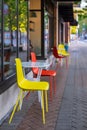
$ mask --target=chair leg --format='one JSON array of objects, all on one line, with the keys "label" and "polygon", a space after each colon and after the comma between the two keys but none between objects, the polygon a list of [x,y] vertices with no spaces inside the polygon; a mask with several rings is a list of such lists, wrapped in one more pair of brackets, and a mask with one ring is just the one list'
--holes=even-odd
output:
[{"label": "chair leg", "polygon": [[[41,102],[41,91],[38,91],[38,101]],[[41,105],[42,107],[42,104]]]},{"label": "chair leg", "polygon": [[61,62],[61,60],[63,59],[59,58],[60,64]]},{"label": "chair leg", "polygon": [[23,90],[22,89],[21,92],[19,103],[20,110],[21,110],[23,102],[24,94]]},{"label": "chair leg", "polygon": [[66,56],[66,68],[68,68],[68,60]]},{"label": "chair leg", "polygon": [[42,112],[43,124],[45,124],[45,117],[44,104],[44,92],[43,90],[41,94],[42,106]]},{"label": "chair leg", "polygon": [[46,108],[46,112],[48,112],[48,100],[47,91],[45,91],[45,96]]},{"label": "chair leg", "polygon": [[55,70],[57,70],[59,66],[59,63],[57,61],[56,65],[57,63]]},{"label": "chair leg", "polygon": [[52,76],[50,76],[50,97],[52,101]]},{"label": "chair leg", "polygon": [[22,90],[20,88],[20,95],[19,102],[18,106],[17,111],[21,110],[23,100],[24,96],[23,94],[24,94]]},{"label": "chair leg", "polygon": [[10,124],[12,120],[16,110],[20,100],[21,91],[20,89],[20,92],[19,92],[17,100],[13,110],[9,120],[9,124]]},{"label": "chair leg", "polygon": [[54,80],[53,84],[54,82],[54,95],[56,92],[56,77],[53,77],[53,82]]},{"label": "chair leg", "polygon": [[67,56],[66,58],[66,69],[67,67]]},{"label": "chair leg", "polygon": [[29,91],[26,96],[26,98],[27,100],[30,95],[30,91]]}]

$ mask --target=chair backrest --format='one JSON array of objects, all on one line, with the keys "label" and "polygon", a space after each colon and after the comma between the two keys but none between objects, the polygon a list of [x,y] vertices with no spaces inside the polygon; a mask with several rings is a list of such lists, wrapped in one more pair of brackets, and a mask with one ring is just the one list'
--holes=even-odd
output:
[{"label": "chair backrest", "polygon": [[58,53],[64,55],[69,56],[70,55],[66,50],[64,44],[59,44],[58,49]]},{"label": "chair backrest", "polygon": [[58,55],[58,52],[56,47],[54,45],[53,50],[53,54],[57,59]]},{"label": "chair backrest", "polygon": [[31,52],[31,59],[34,63],[35,62],[37,61],[36,56],[37,55],[33,52]]},{"label": "chair backrest", "polygon": [[17,82],[20,87],[20,83],[24,78],[23,69],[22,68],[22,64],[20,58],[17,58],[15,59],[16,63],[16,69],[17,81]]},{"label": "chair backrest", "polygon": [[65,51],[65,49],[64,44],[59,44],[58,46],[58,50]]},{"label": "chair backrest", "polygon": [[[37,61],[36,56],[37,55],[33,52],[31,52],[31,60],[32,62],[36,62]],[[36,75],[38,72],[38,67],[33,67],[32,70]]]}]

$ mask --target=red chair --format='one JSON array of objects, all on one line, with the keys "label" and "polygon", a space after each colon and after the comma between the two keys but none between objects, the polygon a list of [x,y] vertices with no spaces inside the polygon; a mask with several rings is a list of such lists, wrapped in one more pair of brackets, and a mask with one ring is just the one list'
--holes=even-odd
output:
[{"label": "red chair", "polygon": [[54,57],[59,59],[61,61],[64,57],[66,60],[66,68],[67,66],[67,56],[65,56],[58,54],[58,51],[56,47],[54,45],[53,49],[53,53]]},{"label": "red chair", "polygon": [[[52,100],[52,77],[54,81],[54,89],[53,87],[54,91],[55,94],[56,89],[56,79],[55,81],[56,71],[54,70],[47,70],[43,69],[41,73],[41,76],[49,76],[50,78],[50,96]],[[37,61],[36,56],[37,55],[33,52],[31,52],[31,59],[34,63],[35,62]],[[39,74],[38,73],[39,68],[33,67],[32,70],[35,75]]]}]

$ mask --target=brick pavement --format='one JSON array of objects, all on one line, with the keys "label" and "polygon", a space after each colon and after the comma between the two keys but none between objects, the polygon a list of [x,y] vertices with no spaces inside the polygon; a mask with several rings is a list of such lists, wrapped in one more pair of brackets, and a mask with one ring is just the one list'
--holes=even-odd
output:
[{"label": "brick pavement", "polygon": [[67,80],[65,89],[62,102],[60,111],[58,116],[56,125],[55,130],[87,130],[87,59],[87,44],[79,41],[80,42],[74,42],[71,46],[71,58],[69,71],[67,76]]}]

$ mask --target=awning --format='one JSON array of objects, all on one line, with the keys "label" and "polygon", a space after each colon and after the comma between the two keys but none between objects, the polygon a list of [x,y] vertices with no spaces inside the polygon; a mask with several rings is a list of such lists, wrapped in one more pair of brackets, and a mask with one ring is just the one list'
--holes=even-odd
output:
[{"label": "awning", "polygon": [[74,18],[72,22],[70,22],[70,26],[77,26],[78,24],[78,20],[77,22]]},{"label": "awning", "polygon": [[82,0],[53,0],[51,1],[58,2],[77,2]]},{"label": "awning", "polygon": [[70,22],[70,25],[73,26],[77,26],[78,24],[78,22],[74,19],[73,8],[73,4],[71,3],[60,3],[59,6],[59,15],[63,18],[64,22]]},{"label": "awning", "polygon": [[64,22],[72,22],[74,18],[73,13],[73,4],[71,3],[67,4],[69,3],[60,3],[59,6],[59,15],[63,18]]}]

